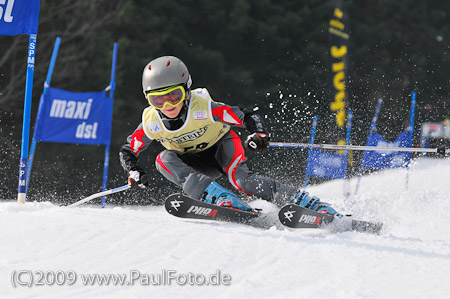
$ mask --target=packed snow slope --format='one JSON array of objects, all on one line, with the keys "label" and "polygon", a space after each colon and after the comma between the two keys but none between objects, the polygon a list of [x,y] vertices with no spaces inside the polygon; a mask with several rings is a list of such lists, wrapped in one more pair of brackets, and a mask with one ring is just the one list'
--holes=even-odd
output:
[{"label": "packed snow slope", "polygon": [[[335,181],[309,188],[309,192],[332,204],[336,209],[360,219],[383,221],[385,226],[380,235],[351,232],[336,233],[321,229],[297,230],[283,228],[274,218],[269,228],[254,227],[238,224],[179,219],[166,213],[163,206],[139,207],[109,207],[85,206],[74,208],[60,207],[48,202],[29,202],[24,205],[9,201],[0,201],[0,282],[1,298],[424,298],[449,298],[450,288],[450,159],[423,159],[416,160],[409,171],[398,169],[362,177],[359,193],[347,199],[343,194],[343,181]],[[88,274],[115,274],[131,276],[131,272],[140,278],[132,283],[100,285],[98,281],[89,285],[85,280]],[[259,200],[252,203],[275,216],[276,208],[270,204]],[[199,285],[211,275],[221,276],[222,285]],[[171,286],[161,279],[165,285],[154,285],[164,273],[171,276]],[[60,285],[34,285],[38,283],[52,283],[51,275],[58,273]],[[68,275],[76,274],[77,281],[68,284]],[[350,190],[355,191],[356,179],[350,181]],[[29,283],[32,276],[34,280],[30,288],[19,283]],[[405,183],[407,173],[409,182],[406,190]],[[42,280],[42,273],[47,273],[47,278]],[[148,281],[148,277],[153,277],[153,283]]]}]

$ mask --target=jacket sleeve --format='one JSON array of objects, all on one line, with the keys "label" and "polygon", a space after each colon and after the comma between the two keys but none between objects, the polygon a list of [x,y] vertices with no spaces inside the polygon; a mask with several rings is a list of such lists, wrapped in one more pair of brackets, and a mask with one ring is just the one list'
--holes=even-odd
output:
[{"label": "jacket sleeve", "polygon": [[237,126],[245,126],[248,132],[253,133],[268,133],[264,122],[260,115],[246,110],[237,106],[229,106],[225,104],[217,102],[212,101],[211,106],[212,114],[214,121],[218,121],[224,123],[228,125]]},{"label": "jacket sleeve", "polygon": [[138,157],[140,153],[146,149],[153,140],[148,137],[145,133],[143,129],[142,122],[132,134],[128,136],[125,142],[122,146],[120,150],[119,155],[121,165],[126,172],[129,172],[130,170],[134,170],[138,167]]}]

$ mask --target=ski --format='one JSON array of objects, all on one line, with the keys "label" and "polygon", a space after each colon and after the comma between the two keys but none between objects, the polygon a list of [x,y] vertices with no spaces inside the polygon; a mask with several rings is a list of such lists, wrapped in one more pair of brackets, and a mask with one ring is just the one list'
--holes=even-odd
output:
[{"label": "ski", "polygon": [[250,223],[251,220],[260,216],[260,212],[255,210],[251,211],[246,211],[214,205],[187,197],[187,196],[177,193],[178,194],[173,194],[166,198],[165,203],[165,207],[168,213],[178,217],[185,218],[209,220],[213,220],[230,222],[241,223]]},{"label": "ski", "polygon": [[362,232],[379,233],[383,226],[383,223],[375,223],[354,219],[350,216],[335,217],[335,216],[329,214],[321,213],[293,204],[288,204],[281,208],[278,214],[279,219],[282,224],[288,227],[295,228],[322,228],[329,227],[341,231],[348,231],[350,230]]},{"label": "ski", "polygon": [[[285,226],[293,228],[330,228],[341,232],[350,230],[362,232],[378,233],[382,228],[382,223],[375,223],[354,219],[350,216],[336,217],[330,214],[320,213],[293,204],[289,204],[282,207],[278,214],[279,221]],[[250,211],[246,211],[225,207],[217,206],[193,199],[181,194],[173,194],[166,198],[165,203],[165,208],[167,212],[177,217],[183,218],[221,221],[248,224],[252,224],[252,220],[261,218],[262,213],[256,210]]]}]

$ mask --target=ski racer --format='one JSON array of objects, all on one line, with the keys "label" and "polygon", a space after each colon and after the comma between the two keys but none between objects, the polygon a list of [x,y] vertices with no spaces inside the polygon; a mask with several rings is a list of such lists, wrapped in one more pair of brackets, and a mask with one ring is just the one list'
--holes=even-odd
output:
[{"label": "ski racer", "polygon": [[187,67],[181,60],[173,56],[165,56],[154,59],[145,66],[142,77],[143,92],[150,106],[143,110],[142,121],[133,133],[128,136],[119,153],[121,165],[128,174],[128,183],[134,187],[144,188],[149,185],[146,172],[138,163],[138,157],[152,142],[160,142],[166,149],[159,153],[155,162],[157,170],[168,180],[181,187],[189,197],[216,205],[244,210],[253,210],[250,206],[231,191],[218,184],[215,180],[223,175],[227,177],[234,188],[248,195],[252,195],[274,203],[279,206],[293,202],[307,208],[335,215],[339,215],[333,208],[306,193],[267,177],[255,174],[249,167],[241,140],[231,127],[245,127],[249,133],[245,143],[247,149],[258,152],[263,152],[269,147],[269,136],[262,118],[257,114],[235,106],[230,106],[213,100],[207,89],[199,88],[191,90],[192,80]]}]

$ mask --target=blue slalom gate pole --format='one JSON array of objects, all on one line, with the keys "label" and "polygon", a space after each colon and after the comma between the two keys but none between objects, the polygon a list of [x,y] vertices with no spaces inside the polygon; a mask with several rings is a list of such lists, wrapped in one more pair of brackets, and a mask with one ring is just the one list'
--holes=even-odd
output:
[{"label": "blue slalom gate pole", "polygon": [[[382,98],[379,98],[377,105],[377,107],[373,118],[372,121],[369,133],[368,140],[369,140],[370,137],[374,132],[376,128],[376,125],[378,117],[381,108],[382,100],[383,102]],[[355,191],[355,194],[357,194],[359,188],[360,182],[362,175],[362,166],[361,168],[362,163],[361,161],[360,169],[359,170],[357,183]],[[367,144],[368,141],[365,143]]]},{"label": "blue slalom gate pole", "polygon": [[[29,186],[32,168],[33,163],[34,159],[34,155],[36,148],[37,143],[36,140],[36,129],[40,121],[39,117],[40,113],[39,112],[43,107],[43,99],[40,100],[38,111],[38,116],[35,122],[34,131],[28,159],[28,163],[26,181],[26,195],[28,192]],[[49,86],[51,81],[52,75],[56,60],[61,40],[61,38],[57,36],[55,43],[47,75],[44,85],[43,95],[45,95]]]},{"label": "blue slalom gate pole", "polygon": [[369,135],[372,135],[376,128],[376,125],[378,117],[379,111],[380,113],[381,105],[383,100],[381,97],[378,101],[376,110],[373,118],[372,121],[370,129]]},{"label": "blue slalom gate pole", "polygon": [[[309,142],[310,144],[314,144],[315,137],[317,124],[318,120],[318,116],[315,116],[313,119],[313,123],[310,136],[310,140]],[[303,184],[303,189],[306,189],[307,185],[308,185],[309,177],[307,174],[307,171],[305,171],[305,176]],[[313,149],[309,147],[308,151],[308,155],[306,169],[308,169],[309,163],[310,165],[309,158],[311,153]]]},{"label": "blue slalom gate pole", "polygon": [[[114,43],[112,62],[111,79],[110,86],[109,84],[110,92],[110,97],[111,105],[113,105],[114,92],[115,88],[115,77],[117,57],[117,50],[118,48],[117,43]],[[109,134],[109,141],[107,145],[106,143],[105,154],[104,163],[103,184],[102,191],[105,191],[107,187],[108,171],[109,165],[110,143],[111,137],[112,115],[111,116],[111,120]],[[104,208],[105,204],[105,196],[103,196],[102,199],[101,203],[101,207]],[[112,114],[112,109],[111,108],[111,112]]]},{"label": "blue slalom gate pole", "polygon": [[[411,101],[410,119],[409,124],[409,140],[410,142],[409,146],[412,147],[413,145],[413,139],[414,123],[414,119],[416,100],[416,92],[412,92]],[[413,154],[409,154],[408,159],[406,166],[406,170],[407,170],[406,174],[405,189],[408,189],[409,181],[409,167],[412,155]]]},{"label": "blue slalom gate pole", "polygon": [[37,34],[30,34],[29,41],[27,67],[26,79],[25,96],[24,111],[23,120],[22,137],[21,152],[19,174],[18,199],[18,203],[25,203],[26,199],[26,176],[28,157],[29,141],[30,119],[31,115],[32,93],[34,73],[35,59],[36,44],[37,38]]},{"label": "blue slalom gate pole", "polygon": [[416,92],[412,92],[411,103],[410,119],[409,126],[409,135],[411,143],[410,146],[412,146],[413,142],[414,121],[415,110],[416,100]]},{"label": "blue slalom gate pole", "polygon": [[[107,179],[109,164],[109,158],[110,148],[110,144],[107,144],[105,150],[104,164],[103,181],[102,191],[105,191],[107,186]],[[104,208],[106,199],[105,196],[102,196],[101,205],[102,208]]]}]

